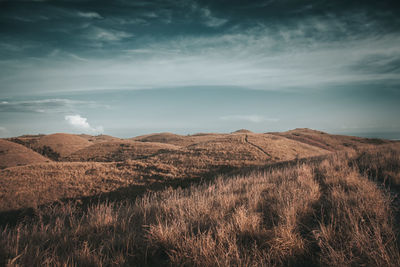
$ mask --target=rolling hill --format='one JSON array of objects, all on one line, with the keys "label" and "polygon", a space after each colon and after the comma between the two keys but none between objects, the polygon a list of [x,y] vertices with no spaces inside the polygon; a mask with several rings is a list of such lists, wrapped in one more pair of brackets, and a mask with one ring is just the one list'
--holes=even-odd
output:
[{"label": "rolling hill", "polygon": [[307,144],[327,150],[332,151],[337,151],[351,149],[358,149],[362,147],[372,147],[376,145],[389,144],[393,143],[392,141],[380,139],[372,138],[364,138],[352,136],[338,135],[327,134],[327,133],[306,128],[298,128],[290,131],[279,133],[271,133],[278,136],[282,136],[292,140]]},{"label": "rolling hill", "polygon": [[33,145],[33,149],[38,149],[46,147],[50,147],[53,151],[57,153],[62,157],[68,156],[74,152],[91,145],[89,141],[83,138],[76,135],[61,133],[55,133],[57,134],[52,134],[41,137],[37,143]]},{"label": "rolling hill", "polygon": [[181,135],[169,133],[156,133],[154,134],[150,134],[131,138],[131,140],[143,142],[154,142],[171,144],[183,147],[213,139],[226,135],[227,134],[204,133],[197,134],[184,136],[185,135]]},{"label": "rolling hill", "polygon": [[[16,143],[20,144],[39,153],[40,154],[53,160],[58,160],[63,157],[67,156],[76,151],[92,144],[88,139],[77,135],[61,133],[54,133],[56,134],[44,135],[25,135],[17,137],[9,138],[6,140]],[[96,137],[93,137],[94,140]]]},{"label": "rolling hill", "polygon": [[80,134],[78,136],[83,138],[94,144],[103,142],[118,141],[122,139],[115,137],[108,135],[102,135],[104,134],[94,136],[86,134]]},{"label": "rolling hill", "polygon": [[[108,136],[99,136],[60,134],[25,136],[9,139],[15,142],[24,143],[26,147],[1,139],[3,145],[1,163],[4,169],[0,171],[0,211],[31,207],[67,198],[77,198],[104,195],[128,190],[131,196],[155,186],[184,183],[218,175],[224,173],[233,173],[245,168],[260,166],[331,154],[338,151],[352,151],[380,146],[399,146],[399,144],[388,140],[369,139],[347,136],[333,135],[308,129],[297,129],[281,133],[253,133],[244,129],[230,134],[197,134],[185,136],[167,133],[152,134],[124,140]],[[56,152],[58,162],[45,163],[48,159],[33,151],[39,151],[48,156]],[[34,163],[40,164],[28,165]]]},{"label": "rolling hill", "polygon": [[48,162],[50,160],[35,152],[29,149],[22,145],[2,139],[0,139],[0,169],[17,166],[41,163]]},{"label": "rolling hill", "polygon": [[150,142],[139,142],[128,140],[120,140],[116,141],[111,141],[96,143],[94,144],[79,150],[64,158],[63,161],[79,161],[86,162],[84,161],[107,162],[122,161],[132,159],[136,159],[145,158],[157,153],[167,153],[172,151],[179,150],[179,147],[169,144]]}]

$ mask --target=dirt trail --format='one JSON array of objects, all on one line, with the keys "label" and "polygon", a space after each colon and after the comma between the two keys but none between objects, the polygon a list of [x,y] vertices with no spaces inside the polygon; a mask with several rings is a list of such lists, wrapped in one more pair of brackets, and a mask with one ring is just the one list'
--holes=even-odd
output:
[{"label": "dirt trail", "polygon": [[245,135],[245,142],[252,146],[256,148],[263,153],[269,157],[272,158],[272,156],[267,152],[259,146],[253,143],[248,140],[248,135]]}]

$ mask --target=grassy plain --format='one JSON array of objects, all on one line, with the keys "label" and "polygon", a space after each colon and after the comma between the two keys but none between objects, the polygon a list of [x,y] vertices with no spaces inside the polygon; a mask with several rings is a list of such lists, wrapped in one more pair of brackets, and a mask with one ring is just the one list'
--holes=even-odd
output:
[{"label": "grassy plain", "polygon": [[[120,140],[84,137],[92,144],[52,162],[5,168],[0,171],[0,207],[2,219],[0,230],[0,265],[17,266],[400,266],[399,236],[400,208],[398,195],[400,187],[400,147],[398,142],[333,135],[306,129],[298,129],[284,133],[255,134],[243,131],[231,134],[201,134],[187,137],[168,134],[151,135],[130,140]],[[83,157],[91,154],[97,157]]]}]

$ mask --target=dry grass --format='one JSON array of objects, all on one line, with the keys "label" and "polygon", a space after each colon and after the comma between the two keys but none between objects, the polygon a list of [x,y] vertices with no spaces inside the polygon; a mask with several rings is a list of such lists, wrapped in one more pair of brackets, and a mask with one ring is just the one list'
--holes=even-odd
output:
[{"label": "dry grass", "polygon": [[[55,133],[57,134],[43,135],[25,135],[17,137],[12,138],[8,138],[8,140],[16,143],[21,144],[51,159],[57,160],[61,157],[64,157],[76,151],[93,144],[87,140],[88,139],[77,135],[61,133]],[[91,137],[94,139],[97,137]]]},{"label": "dry grass", "polygon": [[360,174],[357,169],[343,165],[341,158],[332,161],[323,163],[321,170],[321,176],[324,184],[323,215],[320,220],[319,230],[314,231],[314,235],[321,250],[321,261],[323,265],[336,266],[400,266],[400,256],[397,244],[397,234],[394,225],[390,198],[386,191],[379,190],[376,184]]},{"label": "dry grass", "polygon": [[143,191],[152,184],[164,182],[160,177],[173,179],[174,178],[183,177],[183,173],[179,173],[177,169],[170,165],[160,164],[154,165],[136,161],[130,161],[123,163],[83,163],[79,162],[73,163],[65,163],[61,162],[53,163],[30,165],[5,169],[0,171],[0,211],[4,211],[25,208],[35,208],[40,205],[68,198],[79,198],[93,196],[113,192],[123,188],[132,187],[131,194],[136,190]]},{"label": "dry grass", "polygon": [[85,134],[84,134],[77,135],[83,138],[94,144],[105,142],[116,141],[121,141],[122,139],[115,137],[107,135],[102,134],[94,136]]},{"label": "dry grass", "polygon": [[156,133],[152,134],[144,135],[131,138],[133,141],[148,142],[165,143],[185,147],[194,144],[211,140],[221,137],[227,136],[227,134],[198,134],[185,136],[171,133]]},{"label": "dry grass", "polygon": [[37,143],[33,145],[33,148],[39,149],[45,146],[50,147],[52,150],[60,155],[60,157],[64,157],[74,152],[83,148],[91,145],[91,142],[79,136],[71,134],[59,133],[55,133],[57,134],[52,134],[41,137]]},{"label": "dry grass", "polygon": [[[321,148],[321,144],[325,142],[324,147],[329,146],[339,150],[344,147],[343,142],[349,142],[358,149],[362,147],[378,147],[368,143],[368,140],[359,138],[335,136],[312,130],[302,129],[289,132],[291,136],[295,133],[300,139],[296,141],[286,137],[285,134],[257,134],[242,130],[231,134],[202,134],[183,136],[165,133],[133,138],[138,141],[119,140],[109,136],[82,136],[63,134],[24,136],[11,139],[34,149],[47,156],[56,160],[73,161],[81,161],[86,163],[56,163],[17,167],[0,170],[0,211],[33,207],[67,198],[95,197],[100,194],[117,193],[126,189],[143,192],[144,188],[162,183],[169,184],[179,181],[200,179],[222,173],[229,173],[237,171],[244,167],[261,166],[278,162],[329,154],[329,150]],[[10,160],[5,167],[31,163],[30,161],[18,162],[15,151],[8,150],[0,156]],[[47,160],[41,156],[42,161]]]},{"label": "dry grass", "polygon": [[50,161],[50,160],[35,152],[27,148],[20,144],[17,144],[0,138],[0,169],[22,165],[31,164],[41,163]]},{"label": "dry grass", "polygon": [[179,150],[179,147],[169,144],[150,142],[147,143],[128,140],[122,140],[116,141],[110,141],[100,142],[79,150],[64,158],[63,161],[79,161],[84,162],[88,161],[99,162],[111,162],[131,160],[140,159],[146,158],[159,153],[167,153]]},{"label": "dry grass", "polygon": [[133,202],[108,202],[95,204],[83,210],[73,203],[55,205],[39,210],[37,217],[12,227],[0,229],[0,254],[4,264],[14,266],[186,266],[358,266],[400,266],[400,256],[397,244],[397,230],[394,226],[390,195],[361,173],[351,157],[335,156],[319,164],[310,163],[269,171],[258,171],[244,176],[220,177],[213,182],[184,189],[172,189],[147,194]]},{"label": "dry grass", "polygon": [[382,148],[374,148],[363,151],[356,159],[356,164],[359,168],[359,170],[371,179],[377,181],[382,182],[387,185],[395,187],[400,187],[400,143],[396,143]]},{"label": "dry grass", "polygon": [[336,135],[328,134],[324,132],[309,129],[305,128],[301,128],[279,133],[273,133],[276,135],[285,137],[289,139],[297,141],[302,143],[307,144],[327,150],[331,151],[356,150],[365,149],[366,147],[373,148],[378,145],[393,144],[395,143],[392,141],[379,139],[369,138],[364,138],[352,136]]},{"label": "dry grass", "polygon": [[[123,140],[97,143],[79,150],[64,158],[67,161],[83,161],[82,163],[76,162],[53,162],[49,164],[31,165],[0,170],[0,211],[34,207],[68,198],[94,197],[101,194],[107,194],[118,191],[127,190],[143,192],[145,187],[150,188],[155,183],[157,187],[160,183],[168,184],[179,181],[201,179],[207,177],[212,177],[216,174],[234,172],[244,167],[261,166],[272,163],[327,154],[328,151],[282,137],[270,135],[247,133],[237,133],[233,134],[203,134],[192,136],[180,136],[181,139],[189,139],[196,142],[185,147],[162,143]],[[64,137],[74,141],[85,140],[84,144],[89,141],[78,136],[66,135],[57,134],[48,136],[26,137],[45,141],[49,138],[54,141],[61,142]],[[101,140],[110,139],[103,136]]]}]

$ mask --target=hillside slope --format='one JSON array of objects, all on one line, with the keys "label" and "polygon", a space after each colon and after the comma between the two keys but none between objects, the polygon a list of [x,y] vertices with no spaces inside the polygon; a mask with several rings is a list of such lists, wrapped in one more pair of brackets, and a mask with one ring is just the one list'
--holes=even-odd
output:
[{"label": "hillside slope", "polygon": [[336,151],[352,149],[357,149],[369,147],[371,148],[377,145],[389,144],[393,143],[392,141],[380,139],[372,138],[364,138],[352,136],[338,135],[329,134],[324,132],[313,130],[306,128],[298,128],[290,131],[278,133],[267,133],[270,134],[286,137],[286,138],[317,147],[327,150],[332,151]]},{"label": "hillside slope", "polygon": [[67,156],[76,151],[88,146],[89,146],[93,143],[89,141],[90,136],[82,137],[74,134],[56,133],[57,134],[43,135],[25,135],[17,137],[9,138],[6,140],[23,145],[28,148],[33,150],[46,157],[53,160],[58,160],[63,157]]},{"label": "hillside slope", "polygon": [[104,134],[94,136],[86,134],[80,134],[79,137],[81,137],[94,144],[104,142],[116,141],[120,141],[122,139],[108,135],[102,135]]},{"label": "hillside slope", "polygon": [[[87,206],[78,205],[74,202],[59,203],[37,209],[34,216],[18,224],[0,228],[0,261],[11,266],[42,266],[50,263],[59,266],[260,266],[400,266],[398,215],[398,200],[392,203],[393,197],[378,181],[387,181],[386,176],[368,177],[363,169],[372,167],[400,177],[399,151],[379,150],[363,159],[360,167],[359,155],[347,153],[332,154],[325,159],[263,170],[257,170],[237,176],[223,176],[206,183],[191,186],[185,189],[170,187],[160,191],[147,193],[133,201],[96,201]],[[91,168],[99,168],[101,176],[106,169],[104,164],[91,163]],[[88,165],[81,163],[63,163],[66,169]],[[56,194],[59,181],[54,181],[50,189]],[[97,188],[96,175],[83,181],[92,181]],[[63,182],[77,186],[79,182],[72,179]]]},{"label": "hillside slope", "polygon": [[261,165],[275,162],[291,160],[297,158],[301,158],[321,155],[329,153],[329,151],[316,147],[273,135],[268,136],[260,134],[244,134],[219,135],[208,136],[199,142],[187,146],[180,150],[155,155],[146,159],[146,162],[160,162],[166,164],[171,164],[179,168],[186,168],[195,169],[213,167],[234,166],[238,167],[242,166]]},{"label": "hillside slope", "polygon": [[22,145],[18,144],[2,139],[0,139],[0,169],[2,169],[10,167],[23,165],[40,163],[49,162],[49,160],[41,155],[29,149]]},{"label": "hillside slope", "polygon": [[[126,191],[132,197],[139,193],[157,186],[188,183],[217,176],[223,173],[232,173],[248,168],[319,156],[324,156],[336,151],[348,151],[385,146],[399,146],[400,142],[395,143],[384,140],[375,140],[344,136],[337,136],[307,129],[297,129],[289,132],[260,134],[242,130],[231,134],[200,134],[185,136],[166,134],[157,134],[125,140],[115,140],[109,137],[101,138],[108,141],[89,141],[90,136],[83,137],[65,134],[57,134],[46,136],[37,136],[36,145],[48,146],[66,156],[60,158],[63,162],[15,167],[0,171],[0,211],[30,207],[67,198],[77,198],[108,194],[114,192],[114,196],[123,198],[121,192]],[[24,150],[39,157],[43,163],[46,159],[31,150]],[[13,144],[20,149],[21,145]]]},{"label": "hillside slope", "polygon": [[169,133],[156,133],[154,134],[150,134],[131,138],[131,140],[143,142],[154,142],[171,144],[183,147],[202,142],[215,139],[223,136],[227,136],[229,134],[219,134],[211,133],[201,134],[187,135],[187,136]]},{"label": "hillside slope", "polygon": [[91,145],[89,141],[83,138],[76,135],[71,134],[59,133],[55,133],[57,134],[52,134],[41,137],[38,142],[33,145],[33,149],[39,149],[45,147],[50,147],[52,150],[60,155],[60,157],[64,157],[71,154],[76,151]]},{"label": "hillside slope", "polygon": [[121,161],[137,159],[144,158],[152,155],[158,153],[167,153],[173,151],[179,150],[179,147],[169,144],[149,142],[137,142],[129,140],[120,140],[116,141],[112,141],[104,142],[97,143],[79,150],[64,158],[63,161],[85,161],[108,162]]}]

